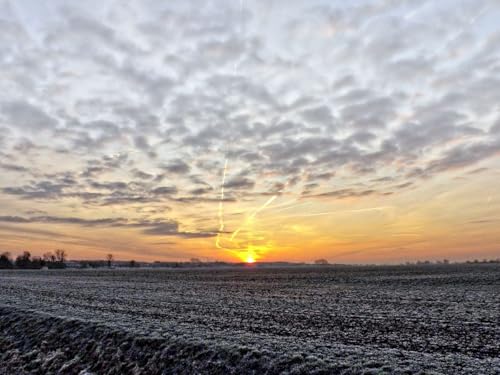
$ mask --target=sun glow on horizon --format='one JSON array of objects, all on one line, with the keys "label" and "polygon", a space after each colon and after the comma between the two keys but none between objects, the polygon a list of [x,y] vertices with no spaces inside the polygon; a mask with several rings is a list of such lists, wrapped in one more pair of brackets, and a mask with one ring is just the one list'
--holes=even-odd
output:
[{"label": "sun glow on horizon", "polygon": [[261,257],[262,254],[259,254],[258,250],[256,251],[255,247],[251,246],[244,250],[242,250],[237,254],[239,259],[243,262],[247,264],[253,264],[258,261]]}]

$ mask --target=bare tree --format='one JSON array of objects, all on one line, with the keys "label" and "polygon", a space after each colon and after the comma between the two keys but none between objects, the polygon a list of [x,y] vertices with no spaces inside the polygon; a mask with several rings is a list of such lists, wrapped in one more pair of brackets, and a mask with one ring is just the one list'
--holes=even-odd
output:
[{"label": "bare tree", "polygon": [[108,267],[109,268],[111,268],[112,263],[113,259],[114,259],[113,254],[107,254],[106,259]]},{"label": "bare tree", "polygon": [[49,262],[54,262],[56,261],[56,257],[53,253],[49,252],[45,252],[42,257],[44,261]]},{"label": "bare tree", "polygon": [[55,256],[57,261],[61,263],[64,263],[66,259],[67,255],[65,251],[66,250],[61,249],[57,249],[56,251],[55,249]]}]

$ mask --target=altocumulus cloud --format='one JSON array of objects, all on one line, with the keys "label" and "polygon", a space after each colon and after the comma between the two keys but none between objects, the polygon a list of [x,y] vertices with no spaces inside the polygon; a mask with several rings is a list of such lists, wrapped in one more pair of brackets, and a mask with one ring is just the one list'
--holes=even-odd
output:
[{"label": "altocumulus cloud", "polygon": [[124,218],[85,219],[77,217],[34,216],[32,217],[8,216],[0,216],[0,222],[15,224],[32,224],[37,223],[60,224],[76,225],[86,227],[113,227],[129,229],[138,228],[146,235],[163,236],[176,236],[184,238],[203,238],[215,236],[216,232],[198,232],[180,231],[178,222],[174,220],[132,220]]},{"label": "altocumulus cloud", "polygon": [[[500,4],[486,0],[403,2],[362,0],[350,5],[317,0],[293,2],[272,6],[264,0],[244,2],[241,14],[238,1],[203,2],[130,2],[127,7],[108,6],[106,13],[81,2],[0,2],[1,95],[0,102],[0,199],[10,202],[0,213],[7,224],[65,223],[69,225],[138,228],[146,235],[170,235],[189,238],[213,236],[212,231],[181,231],[177,224],[193,216],[215,227],[223,166],[228,159],[225,202],[253,202],[267,195],[288,194],[303,199],[360,200],[400,193],[426,184],[429,179],[479,168],[499,154],[500,135],[498,118],[500,39],[496,21],[500,16]],[[58,218],[61,211],[71,212],[75,206],[81,207],[81,217],[92,217],[103,207],[124,210],[130,218],[88,220],[76,218]],[[17,217],[18,207],[28,204],[48,212],[47,216]],[[172,209],[172,221],[160,222],[146,210]],[[195,206],[196,214],[185,208]]]}]

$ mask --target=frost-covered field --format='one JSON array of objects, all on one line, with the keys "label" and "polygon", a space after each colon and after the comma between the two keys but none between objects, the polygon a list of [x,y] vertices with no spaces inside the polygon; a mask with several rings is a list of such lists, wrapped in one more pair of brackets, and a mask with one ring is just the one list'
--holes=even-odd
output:
[{"label": "frost-covered field", "polygon": [[500,265],[495,264],[387,267],[298,267],[263,269],[121,270],[0,271],[0,374],[47,373],[87,374],[166,373],[398,373],[500,374]]}]

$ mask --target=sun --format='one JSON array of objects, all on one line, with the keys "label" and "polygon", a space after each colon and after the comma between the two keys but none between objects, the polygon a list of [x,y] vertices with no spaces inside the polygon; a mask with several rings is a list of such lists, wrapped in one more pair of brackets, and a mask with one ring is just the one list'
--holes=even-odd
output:
[{"label": "sun", "polygon": [[238,251],[235,251],[236,254],[240,261],[246,264],[254,264],[261,260],[262,256],[262,248],[258,248],[253,245],[249,245],[246,249],[242,249]]}]

